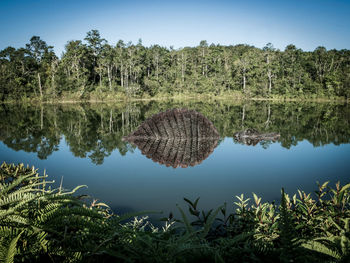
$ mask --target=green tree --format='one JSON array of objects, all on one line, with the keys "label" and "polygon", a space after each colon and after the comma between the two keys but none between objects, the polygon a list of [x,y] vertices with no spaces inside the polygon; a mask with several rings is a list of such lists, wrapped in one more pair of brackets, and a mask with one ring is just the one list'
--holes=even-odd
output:
[{"label": "green tree", "polygon": [[80,40],[68,42],[65,47],[65,52],[62,58],[62,67],[65,75],[66,81],[65,89],[66,88],[68,92],[74,92],[79,91],[80,96],[84,94],[87,89],[90,77],[92,74],[91,54],[86,46]]},{"label": "green tree", "polygon": [[277,75],[278,69],[279,64],[278,66],[277,54],[275,49],[271,43],[269,43],[263,48],[265,61],[264,71],[267,77],[268,81],[268,93],[271,94],[273,85],[273,79],[275,79]]},{"label": "green tree", "polygon": [[37,81],[39,92],[41,98],[43,97],[43,93],[42,76],[46,74],[47,67],[49,67],[51,63],[51,60],[55,57],[52,46],[47,46],[46,42],[42,40],[41,40],[39,36],[34,36],[30,39],[30,43],[25,45],[29,54],[34,58],[35,62],[35,66],[37,78]]},{"label": "green tree", "polygon": [[237,67],[241,74],[242,80],[242,87],[244,94],[248,94],[249,96],[249,93],[247,89],[247,82],[249,79],[252,81],[257,73],[261,58],[260,54],[258,50],[254,48],[252,48],[243,54],[240,58],[235,61],[235,66]]}]

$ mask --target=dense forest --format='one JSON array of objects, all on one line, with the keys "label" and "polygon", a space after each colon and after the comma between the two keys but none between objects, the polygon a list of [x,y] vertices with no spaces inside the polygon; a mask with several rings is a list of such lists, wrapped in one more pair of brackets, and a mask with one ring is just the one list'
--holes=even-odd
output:
[{"label": "dense forest", "polygon": [[53,48],[38,36],[33,36],[25,48],[8,47],[0,52],[0,101],[34,98],[45,100],[67,99],[76,100],[111,99],[133,97],[173,96],[181,94],[191,94],[228,95],[250,97],[320,97],[329,98],[342,97],[346,99],[350,98],[350,50],[328,50],[321,46],[310,52],[304,51],[292,45],[288,45],[283,51],[276,49],[269,43],[262,49],[247,45],[233,45],[227,46],[210,44],[202,40],[197,47],[185,47],[180,49],[168,48],[155,45],[148,47],[143,46],[141,39],[137,44],[125,43],[121,40],[115,45],[111,45],[101,37],[99,31],[91,30],[83,40],[73,40],[68,42],[60,58],[55,55]]}]

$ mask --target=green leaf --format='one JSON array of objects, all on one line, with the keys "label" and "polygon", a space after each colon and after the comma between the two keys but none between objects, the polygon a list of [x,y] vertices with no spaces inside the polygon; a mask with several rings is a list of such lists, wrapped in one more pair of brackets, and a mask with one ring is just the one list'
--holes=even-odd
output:
[{"label": "green leaf", "polygon": [[337,252],[329,248],[323,244],[319,242],[315,241],[309,241],[306,243],[302,244],[302,248],[303,247],[310,250],[315,251],[319,253],[327,255],[336,259],[340,259],[342,257]]},{"label": "green leaf", "polygon": [[194,203],[194,207],[196,210],[198,202],[200,198],[199,196],[195,201]]},{"label": "green leaf", "polygon": [[201,213],[197,210],[193,210],[192,207],[189,207],[189,210],[191,214],[198,217],[200,214]]},{"label": "green leaf", "polygon": [[186,231],[191,234],[192,232],[193,234],[194,230],[189,221],[184,212],[181,208],[181,207],[177,205],[178,208],[181,214],[183,221],[184,225],[185,223]]},{"label": "green leaf", "polygon": [[193,205],[192,201],[188,200],[190,199],[184,198],[183,197],[184,201],[185,201],[191,205],[193,207],[194,207],[194,203]]},{"label": "green leaf", "polygon": [[348,184],[344,186],[343,186],[339,192],[339,193],[343,193],[344,192],[348,189],[350,188],[350,183]]},{"label": "green leaf", "polygon": [[201,238],[205,238],[209,232],[213,223],[214,222],[217,215],[219,213],[223,206],[218,207],[213,213],[211,213],[206,222],[200,235]]},{"label": "green leaf", "polygon": [[[16,237],[12,239],[8,247],[5,251],[0,251],[3,253],[0,253],[0,261],[6,263],[12,263],[14,262],[14,258],[16,254],[17,250],[17,243],[20,237],[23,232],[23,230],[21,233],[16,236]],[[1,258],[2,257],[4,258]]]}]

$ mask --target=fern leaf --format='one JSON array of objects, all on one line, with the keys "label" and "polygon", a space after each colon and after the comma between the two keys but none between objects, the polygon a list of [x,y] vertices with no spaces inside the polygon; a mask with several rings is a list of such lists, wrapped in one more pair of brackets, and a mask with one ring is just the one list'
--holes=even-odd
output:
[{"label": "fern leaf", "polygon": [[329,248],[323,244],[319,242],[315,241],[308,241],[308,242],[301,245],[303,247],[310,250],[315,251],[319,253],[327,255],[334,258],[335,259],[339,260],[341,257],[338,252]]},{"label": "fern leaf", "polygon": [[206,222],[200,235],[200,238],[205,238],[209,232],[213,223],[214,223],[216,217],[218,213],[219,213],[223,206],[221,206],[215,210],[214,213],[211,213]]},{"label": "fern leaf", "polygon": [[16,237],[12,239],[8,247],[6,248],[1,248],[0,257],[0,261],[6,263],[12,263],[14,262],[14,258],[16,254],[17,250],[17,243],[20,237],[23,232],[22,232],[16,236]]},{"label": "fern leaf", "polygon": [[180,212],[184,223],[186,228],[187,233],[191,233],[190,234],[194,232],[194,230],[189,221],[187,217],[181,207],[177,205],[178,208]]}]

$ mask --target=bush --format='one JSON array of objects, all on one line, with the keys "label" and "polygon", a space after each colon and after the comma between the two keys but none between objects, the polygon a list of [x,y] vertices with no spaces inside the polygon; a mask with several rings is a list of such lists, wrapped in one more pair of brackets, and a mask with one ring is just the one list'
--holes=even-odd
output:
[{"label": "bush", "polygon": [[164,226],[160,228],[154,227],[145,215],[152,212],[127,214],[120,216],[112,213],[107,205],[94,200],[89,202],[81,196],[76,196],[76,192],[82,185],[69,192],[61,188],[51,189],[52,182],[47,180],[47,175],[39,176],[36,169],[23,166],[3,163],[0,168],[0,262],[7,262],[187,262],[349,262],[350,256],[349,206],[350,194],[350,183],[342,187],[337,183],[335,189],[328,187],[328,182],[319,185],[314,197],[301,191],[291,197],[282,190],[280,206],[273,203],[263,203],[261,198],[254,194],[252,199],[239,195],[234,203],[235,211],[228,214],[226,204],[214,210],[202,211],[198,208],[199,198],[194,201],[184,199],[188,206],[188,214],[179,206],[180,219],[175,219],[172,214],[162,219]]}]

